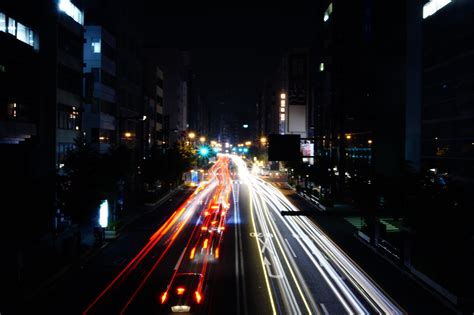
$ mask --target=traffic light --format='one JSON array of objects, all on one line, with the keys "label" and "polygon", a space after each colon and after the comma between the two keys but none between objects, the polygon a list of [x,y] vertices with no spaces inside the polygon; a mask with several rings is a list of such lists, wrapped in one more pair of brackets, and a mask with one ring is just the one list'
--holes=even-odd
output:
[{"label": "traffic light", "polygon": [[209,149],[206,147],[204,146],[199,148],[199,153],[202,157],[206,157],[209,153]]}]

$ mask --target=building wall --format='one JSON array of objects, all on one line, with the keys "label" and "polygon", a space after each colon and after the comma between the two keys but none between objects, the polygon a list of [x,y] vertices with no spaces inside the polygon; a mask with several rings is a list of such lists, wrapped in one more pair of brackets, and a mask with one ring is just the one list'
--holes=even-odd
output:
[{"label": "building wall", "polygon": [[104,153],[109,149],[110,145],[116,143],[117,139],[116,128],[117,105],[116,100],[116,66],[115,62],[116,50],[116,44],[115,39],[106,29],[101,26],[95,25],[86,25],[85,29],[84,54],[84,80],[85,84],[84,91],[85,99],[83,119],[83,130],[86,134],[86,138],[95,145],[99,152]]},{"label": "building wall", "polygon": [[474,10],[474,2],[466,1],[453,1],[432,15],[423,20],[423,92],[422,129],[422,167],[426,169],[436,168],[441,173],[446,172],[456,179],[464,183],[467,189],[474,181],[474,96],[473,92],[474,72],[474,39],[472,14],[465,14]]},{"label": "building wall", "polygon": [[[57,78],[56,85],[56,163],[58,168],[64,160],[68,151],[74,148],[74,141],[81,131],[81,127],[82,93],[83,89],[82,84],[83,44],[83,35],[84,29],[81,21],[76,21],[64,11],[58,9],[57,26],[56,63]],[[82,12],[82,7],[77,7],[73,0],[73,4]]]}]

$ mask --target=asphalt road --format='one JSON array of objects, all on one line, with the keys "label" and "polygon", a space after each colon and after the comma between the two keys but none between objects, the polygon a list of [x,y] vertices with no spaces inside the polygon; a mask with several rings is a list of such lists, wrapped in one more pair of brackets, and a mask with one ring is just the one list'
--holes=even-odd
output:
[{"label": "asphalt road", "polygon": [[[46,314],[170,314],[170,305],[161,303],[164,293],[173,295],[175,276],[182,273],[200,273],[203,280],[198,289],[202,296],[197,313],[208,314],[295,314],[402,313],[402,309],[309,219],[303,216],[282,216],[281,211],[299,211],[275,187],[250,174],[242,160],[234,158],[230,174],[227,157],[216,164],[209,180],[193,192],[183,190],[157,209],[133,223],[120,236],[80,269],[73,270],[47,291],[25,306],[25,314],[30,310]],[[221,216],[225,223],[218,223],[220,231],[210,230]],[[215,205],[225,205],[213,214],[208,214]]]}]

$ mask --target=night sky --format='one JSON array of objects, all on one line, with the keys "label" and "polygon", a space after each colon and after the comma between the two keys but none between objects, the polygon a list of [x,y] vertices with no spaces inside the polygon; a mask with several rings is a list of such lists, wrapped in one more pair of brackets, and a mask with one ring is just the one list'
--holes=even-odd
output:
[{"label": "night sky", "polygon": [[153,36],[148,37],[148,44],[157,47],[192,49],[193,57],[193,66],[201,92],[216,114],[225,106],[227,112],[232,111],[243,112],[250,111],[256,103],[258,90],[265,74],[270,73],[277,65],[278,57],[283,49],[294,47],[308,47],[316,35],[313,26],[314,21],[307,17],[315,15],[315,9],[306,3],[299,6],[285,7],[279,4],[272,7],[254,7],[233,6],[205,8],[199,6],[182,8],[168,7],[159,10],[146,8],[146,28]]}]

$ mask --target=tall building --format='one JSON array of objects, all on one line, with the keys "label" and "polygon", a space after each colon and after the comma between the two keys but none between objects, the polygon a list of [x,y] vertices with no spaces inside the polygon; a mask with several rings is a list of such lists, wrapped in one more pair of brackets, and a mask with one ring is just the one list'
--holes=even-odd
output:
[{"label": "tall building", "polygon": [[145,76],[143,81],[144,87],[144,92],[145,114],[147,118],[145,121],[146,147],[148,151],[153,145],[162,145],[164,140],[163,135],[163,77],[164,79],[163,72],[157,64],[156,58],[153,54],[149,54],[145,62],[144,73]]},{"label": "tall building", "polygon": [[0,170],[3,178],[8,184],[7,188],[2,190],[2,202],[10,207],[0,215],[1,231],[6,234],[1,237],[5,258],[2,262],[2,270],[8,270],[8,274],[2,276],[2,292],[9,292],[2,301],[8,301],[3,306],[7,311],[22,283],[22,255],[30,242],[53,230],[53,215],[55,211],[55,175],[68,149],[73,148],[75,138],[81,130],[80,112],[82,104],[83,20],[82,9],[76,1],[61,0],[37,1],[27,1],[19,0],[0,3],[0,104]]},{"label": "tall building", "polygon": [[281,105],[277,101],[277,97],[280,98],[280,90],[276,87],[275,82],[277,80],[268,78],[264,80],[259,97],[257,105],[257,138],[269,136],[267,135],[271,134],[279,133],[279,125],[280,113],[279,113]]},{"label": "tall building", "polygon": [[[289,134],[298,134],[303,138],[308,137],[308,115],[310,96],[309,73],[310,73],[309,64],[309,53],[308,49],[292,49],[287,54],[285,60],[286,63],[283,71],[285,76],[282,81],[286,83],[286,90],[283,86],[280,97],[280,111],[281,121],[285,118],[285,129],[284,133]],[[285,113],[281,110],[286,107]]]},{"label": "tall building", "polygon": [[84,50],[85,102],[83,116],[83,130],[86,134],[86,139],[96,146],[99,152],[103,153],[107,152],[111,145],[117,143],[117,115],[116,92],[116,65],[115,61],[116,51],[116,47],[115,38],[104,27],[97,25],[86,25],[85,29]]},{"label": "tall building", "polygon": [[379,3],[372,1],[357,2],[325,1],[320,9],[319,28],[322,34],[318,65],[319,71],[313,117],[319,156],[328,159],[339,175],[339,189],[343,187],[346,177],[356,174],[366,180],[372,176],[395,177],[401,173],[405,159],[416,165],[419,160],[419,152],[416,147],[419,142],[419,112],[421,101],[419,96],[420,86],[419,74],[420,66],[417,32],[417,16],[411,1],[392,3]]},{"label": "tall building", "polygon": [[435,7],[436,1],[427,1],[424,6],[423,13],[423,68],[422,149],[421,156],[422,167],[426,169],[434,169],[440,173],[447,173],[454,179],[462,183],[467,191],[472,192],[474,180],[474,107],[473,81],[474,75],[474,38],[472,13],[474,9],[474,1],[454,1],[441,8]]},{"label": "tall building", "polygon": [[189,129],[195,132],[200,135],[208,137],[210,136],[210,116],[208,105],[199,88],[197,85],[196,75],[193,75],[193,79],[191,83],[191,87],[190,100],[188,114]]},{"label": "tall building", "polygon": [[164,82],[164,108],[163,106],[165,127],[164,137],[168,139],[170,145],[186,136],[186,133],[189,127],[188,116],[190,98],[189,94],[190,78],[190,57],[188,52],[175,49],[156,49],[156,54],[160,61],[160,66],[166,75],[166,79]]},{"label": "tall building", "polygon": [[57,42],[56,49],[56,64],[57,74],[56,87],[56,110],[57,114],[56,131],[56,162],[59,168],[68,151],[74,148],[75,144],[75,140],[81,131],[81,118],[82,104],[83,82],[83,59],[84,17],[82,8],[78,7],[75,3],[68,0],[62,0],[58,2],[57,29],[56,38]]}]

